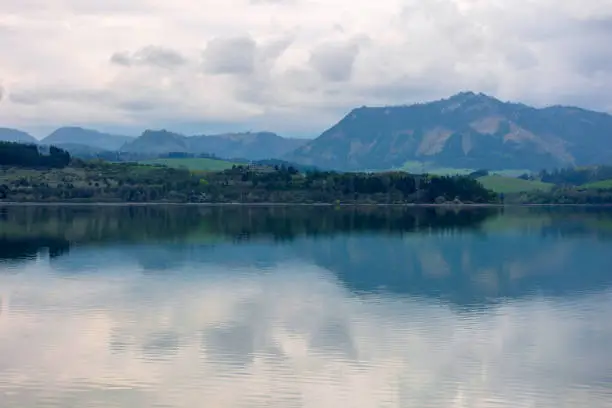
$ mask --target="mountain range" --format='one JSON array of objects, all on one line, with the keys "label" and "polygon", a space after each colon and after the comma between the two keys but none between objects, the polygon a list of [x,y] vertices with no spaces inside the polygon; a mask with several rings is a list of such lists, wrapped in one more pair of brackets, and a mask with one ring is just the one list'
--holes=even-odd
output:
[{"label": "mountain range", "polygon": [[76,156],[89,158],[99,156],[108,157],[111,152],[126,153],[131,157],[155,157],[169,153],[211,154],[221,158],[237,158],[251,160],[276,159],[283,157],[305,143],[304,139],[285,138],[270,132],[229,133],[217,135],[207,135],[187,136],[163,130],[146,130],[138,137],[134,137],[105,133],[95,130],[78,127],[61,127],[40,141],[25,132],[16,129],[0,128],[0,141],[6,141],[47,145],[53,145],[64,149]]},{"label": "mountain range", "polygon": [[[504,102],[482,93],[462,92],[446,99],[412,105],[379,107],[361,107],[351,111],[335,125],[313,140],[285,138],[270,132],[256,132],[187,136],[165,130],[147,130],[137,137],[114,135],[77,127],[60,128],[39,142],[46,145],[51,144],[62,147],[76,155],[91,156],[102,152],[115,151],[151,157],[169,153],[182,152],[196,154],[207,153],[222,158],[239,158],[252,160],[281,159],[301,164],[340,170],[380,170],[406,168],[415,163],[432,167],[472,169],[527,169],[534,170],[581,165],[612,164],[612,115],[574,107],[556,106],[536,108],[519,103]],[[0,128],[0,140],[36,143],[36,139],[26,133],[14,129]]]},{"label": "mountain range", "polygon": [[292,152],[307,141],[303,139],[284,138],[272,132],[236,133],[206,136],[186,136],[164,130],[157,131],[147,130],[139,137],[124,145],[121,150],[128,153],[149,154],[162,154],[172,152],[205,153],[213,154],[223,158],[241,158],[253,160],[280,158]]},{"label": "mountain range", "polygon": [[556,106],[538,109],[523,104],[503,102],[487,95],[464,92],[443,100],[408,106],[378,107],[363,107],[353,110],[334,126],[290,155],[288,160],[325,167],[331,165],[344,170],[401,168],[406,162],[416,161],[441,167],[483,169],[539,169],[569,166],[612,163],[612,115],[577,108]]}]

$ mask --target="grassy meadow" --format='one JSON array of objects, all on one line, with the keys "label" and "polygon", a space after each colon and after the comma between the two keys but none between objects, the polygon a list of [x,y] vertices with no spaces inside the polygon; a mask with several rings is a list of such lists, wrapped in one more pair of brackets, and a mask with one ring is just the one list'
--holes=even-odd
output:
[{"label": "grassy meadow", "polygon": [[606,179],[608,180],[604,180],[590,183],[583,185],[584,188],[591,189],[612,189],[612,179]]},{"label": "grassy meadow", "polygon": [[479,178],[478,181],[486,188],[498,193],[508,194],[533,191],[537,190],[544,191],[549,191],[553,188],[553,184],[536,181],[526,180],[498,175],[490,175]]}]

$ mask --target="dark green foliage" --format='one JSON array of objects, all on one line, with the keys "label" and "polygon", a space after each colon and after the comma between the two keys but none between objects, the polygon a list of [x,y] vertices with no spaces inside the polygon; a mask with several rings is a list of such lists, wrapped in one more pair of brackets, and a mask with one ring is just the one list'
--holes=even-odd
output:
[{"label": "dark green foliage", "polygon": [[599,181],[612,179],[612,166],[596,166],[592,167],[585,167],[557,169],[549,172],[545,170],[541,171],[539,175],[542,181],[559,185],[567,185],[578,186]]},{"label": "dark green foliage", "polygon": [[38,146],[34,145],[8,142],[0,142],[0,166],[10,166],[36,168],[62,168],[67,166],[70,162],[71,158],[69,153],[61,149],[51,146],[48,154],[41,152]]},{"label": "dark green foliage", "polygon": [[283,166],[288,167],[292,167],[301,172],[311,172],[324,170],[315,166],[305,165],[300,164],[279,159],[265,159],[261,160],[252,161],[251,163],[255,165],[275,167],[276,166],[280,167]]},{"label": "dark green foliage", "polygon": [[254,172],[248,167],[237,166],[235,168],[211,175],[206,179],[210,182],[207,192],[212,201],[220,200],[258,202],[324,202],[331,203],[337,201],[347,203],[440,203],[458,200],[462,202],[485,203],[495,202],[497,198],[495,194],[487,190],[474,179],[463,176],[449,176],[441,177],[419,176],[401,172],[375,173],[341,173],[316,171],[300,174],[291,167],[280,166],[269,172]]},{"label": "dark green foliage", "polygon": [[533,204],[570,205],[607,205],[612,204],[612,189],[603,189],[597,190],[589,189],[585,189],[578,187],[562,187],[556,188],[549,192],[533,191],[507,197],[506,201],[510,203]]},{"label": "dark green foliage", "polygon": [[301,173],[295,168],[282,165],[276,168],[256,166],[237,166],[221,172],[191,172],[187,170],[155,166],[146,166],[127,163],[114,163],[75,160],[69,171],[42,172],[27,176],[6,170],[3,176],[7,188],[2,190],[2,199],[17,201],[112,201],[135,202],[162,201],[180,202],[307,203],[443,203],[447,202],[488,203],[497,201],[496,195],[486,189],[474,179],[464,176],[442,177],[417,176],[406,173],[355,173],[315,172]]}]

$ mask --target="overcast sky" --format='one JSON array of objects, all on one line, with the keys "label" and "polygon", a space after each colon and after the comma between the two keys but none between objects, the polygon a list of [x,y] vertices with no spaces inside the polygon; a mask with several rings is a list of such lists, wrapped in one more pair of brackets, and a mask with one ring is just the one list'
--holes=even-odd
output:
[{"label": "overcast sky", "polygon": [[288,136],[317,136],[352,108],[364,105],[402,104],[441,98],[462,90],[485,92],[506,100],[515,100],[537,105],[570,104],[612,112],[612,0],[129,0],[1,0],[0,15],[0,126],[22,128],[40,136],[57,125],[74,124],[135,134],[146,128],[164,127],[187,133],[207,133],[230,130],[272,130]]}]

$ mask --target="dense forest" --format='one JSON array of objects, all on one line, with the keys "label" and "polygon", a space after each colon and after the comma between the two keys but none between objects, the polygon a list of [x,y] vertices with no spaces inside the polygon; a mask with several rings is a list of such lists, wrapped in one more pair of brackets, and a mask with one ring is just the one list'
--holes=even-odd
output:
[{"label": "dense forest", "polygon": [[33,168],[64,168],[70,164],[71,158],[69,153],[51,145],[48,152],[44,152],[39,146],[32,144],[25,144],[10,142],[0,142],[0,166],[9,166]]},{"label": "dense forest", "polygon": [[608,189],[590,189],[568,186],[570,187],[556,187],[549,191],[538,191],[538,190],[515,194],[506,196],[504,201],[508,204],[538,204],[542,205],[546,204],[555,205],[607,205],[612,204],[612,188]]},{"label": "dense forest", "polygon": [[590,183],[612,179],[612,166],[595,166],[591,167],[575,167],[552,170],[553,171],[542,170],[539,174],[539,179],[544,182],[551,183],[562,186],[564,185],[577,186],[584,185]]}]

